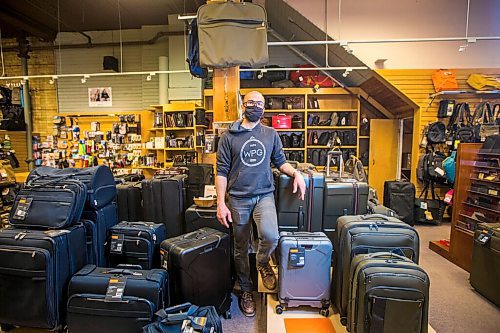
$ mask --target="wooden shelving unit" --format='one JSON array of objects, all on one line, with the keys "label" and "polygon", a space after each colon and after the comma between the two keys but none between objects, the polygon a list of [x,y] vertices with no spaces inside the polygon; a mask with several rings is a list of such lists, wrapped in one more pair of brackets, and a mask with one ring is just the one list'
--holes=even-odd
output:
[{"label": "wooden shelving unit", "polygon": [[[356,135],[356,145],[342,145],[338,147],[342,150],[348,149],[350,152],[354,152],[358,158],[361,154],[359,145],[360,139],[365,140],[369,138],[369,136],[360,137],[359,125],[360,123],[360,102],[356,95],[354,95],[341,88],[321,88],[318,92],[314,92],[312,88],[256,88],[254,89],[241,89],[240,93],[244,95],[251,91],[257,90],[263,94],[265,98],[272,97],[278,97],[282,98],[291,97],[295,98],[299,97],[304,99],[304,107],[293,109],[265,109],[265,116],[271,117],[278,114],[299,115],[302,119],[302,128],[282,129],[276,129],[281,134],[298,133],[304,136],[305,147],[301,148],[284,148],[285,152],[303,152],[303,157],[302,162],[306,160],[311,150],[318,149],[331,149],[331,147],[308,144],[308,136],[312,131],[316,131],[319,135],[324,132],[343,131],[355,131]],[[354,119],[354,123],[347,126],[337,126],[337,124],[330,126],[308,126],[307,121],[310,114],[318,115],[321,121],[327,119],[334,113],[344,113],[355,114],[349,118]],[[213,89],[204,89],[204,105],[206,110],[213,110]],[[319,108],[310,108],[310,100],[315,99],[319,102]],[[354,88],[351,90],[356,94],[358,91]]]},{"label": "wooden shelving unit", "polygon": [[[500,181],[493,181],[481,178],[493,174],[500,175],[500,166],[498,162],[499,152],[486,152],[481,150],[482,144],[471,143],[473,144],[460,144],[457,150],[456,170],[454,194],[454,204],[453,208],[450,241],[449,248],[438,241],[433,241],[428,244],[430,248],[464,269],[470,271],[472,259],[472,252],[474,232],[478,223],[495,223],[500,221],[500,208],[498,204],[500,197]],[[488,187],[488,192],[481,192],[476,190],[476,186],[481,188]],[[489,163],[489,166],[479,166],[476,162]],[[488,201],[497,206],[486,206]]]}]

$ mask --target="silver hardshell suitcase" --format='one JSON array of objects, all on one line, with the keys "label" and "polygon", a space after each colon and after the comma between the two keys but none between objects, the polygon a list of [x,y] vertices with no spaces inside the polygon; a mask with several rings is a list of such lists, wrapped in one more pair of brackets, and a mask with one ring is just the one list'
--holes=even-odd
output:
[{"label": "silver hardshell suitcase", "polygon": [[355,256],[351,263],[348,317],[348,331],[355,333],[381,332],[394,333],[402,332],[409,333],[428,333],[428,327],[429,287],[430,283],[429,278],[425,271],[409,259],[389,252],[380,252]]},{"label": "silver hardshell suitcase", "polygon": [[278,247],[278,259],[279,263],[278,268],[278,297],[279,303],[276,307],[276,313],[281,314],[285,308],[305,305],[313,307],[320,308],[320,313],[327,317],[329,313],[330,300],[331,258],[333,249],[332,244],[328,237],[322,232],[281,232]]}]

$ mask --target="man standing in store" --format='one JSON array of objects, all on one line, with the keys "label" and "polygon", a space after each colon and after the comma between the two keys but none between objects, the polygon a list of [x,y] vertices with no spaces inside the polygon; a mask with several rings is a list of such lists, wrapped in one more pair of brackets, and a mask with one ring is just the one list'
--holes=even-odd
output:
[{"label": "man standing in store", "polygon": [[[255,303],[252,292],[253,287],[250,278],[250,268],[248,256],[252,230],[252,216],[257,228],[259,242],[257,254],[257,267],[265,287],[271,290],[276,289],[276,277],[269,263],[270,257],[277,245],[279,236],[277,218],[274,197],[274,184],[271,163],[282,172],[294,178],[293,187],[293,193],[297,193],[303,201],[306,188],[303,176],[286,161],[281,141],[276,131],[272,128],[262,125],[260,121],[264,114],[264,97],[257,90],[247,94],[244,99],[244,118],[230,125],[230,129],[221,136],[217,153],[217,176],[216,180],[217,200],[217,217],[221,224],[229,228],[229,223],[232,223],[234,238],[234,255],[236,270],[241,291],[239,299],[239,306],[244,315],[250,317],[255,316]],[[229,198],[226,203],[226,192]]]}]

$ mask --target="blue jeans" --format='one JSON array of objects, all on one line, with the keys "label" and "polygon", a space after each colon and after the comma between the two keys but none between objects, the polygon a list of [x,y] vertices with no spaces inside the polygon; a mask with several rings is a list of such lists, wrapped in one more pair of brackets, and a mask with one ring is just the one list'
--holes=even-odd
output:
[{"label": "blue jeans", "polygon": [[264,195],[247,198],[241,198],[229,197],[228,206],[231,212],[233,222],[234,246],[234,254],[235,266],[239,284],[242,291],[252,291],[252,282],[250,278],[249,250],[251,239],[252,229],[251,218],[252,216],[258,230],[258,239],[257,264],[265,264],[269,262],[271,254],[273,253],[278,243],[279,236],[277,218],[274,197],[272,193]]}]

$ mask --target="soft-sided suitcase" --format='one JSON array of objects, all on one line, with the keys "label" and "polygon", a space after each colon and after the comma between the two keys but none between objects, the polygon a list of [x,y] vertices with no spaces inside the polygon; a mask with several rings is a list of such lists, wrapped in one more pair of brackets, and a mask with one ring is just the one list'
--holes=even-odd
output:
[{"label": "soft-sided suitcase", "polygon": [[205,208],[201,208],[195,205],[193,205],[187,209],[185,213],[185,222],[186,220],[185,228],[187,233],[192,232],[200,229],[204,227],[207,227],[218,230],[225,233],[230,233],[230,229],[225,227],[218,221],[217,216],[217,207]]},{"label": "soft-sided suitcase", "polygon": [[159,248],[162,241],[166,239],[166,231],[165,224],[156,224],[153,222],[131,222],[123,221],[112,227],[109,233],[110,234],[108,242],[109,254],[109,261],[110,267],[115,267],[122,264],[139,265],[142,269],[147,270],[161,267],[160,263]]},{"label": "soft-sided suitcase", "polygon": [[322,213],[323,209],[323,193],[325,185],[324,174],[316,172],[309,171],[307,172],[302,172],[306,185],[306,192],[305,199],[301,200],[297,193],[293,194],[293,178],[279,172],[275,173],[277,208],[278,214],[278,225],[280,231],[294,232],[297,231],[322,231],[323,219]]},{"label": "soft-sided suitcase", "polygon": [[419,237],[417,231],[412,227],[396,218],[382,215],[362,215],[358,216],[343,216],[338,219],[336,234],[333,241],[335,252],[334,259],[333,284],[333,297],[334,304],[340,313],[343,324],[347,313],[349,276],[351,261],[355,255],[379,252],[389,252],[402,253],[407,257],[418,263],[419,255]]},{"label": "soft-sided suitcase", "polygon": [[428,327],[429,287],[430,283],[429,278],[425,271],[408,258],[387,252],[359,255],[353,257],[350,273],[350,282],[348,320],[348,330],[353,333],[368,333],[372,332],[397,333],[401,332],[410,333],[428,333]]},{"label": "soft-sided suitcase", "polygon": [[229,319],[230,315],[231,295],[233,287],[230,264],[231,255],[229,235],[211,228],[202,228],[202,229],[183,235],[165,240],[161,245],[162,267],[168,270],[171,281],[172,291],[172,299],[175,304],[188,302],[202,306],[213,305],[219,313]]},{"label": "soft-sided suitcase", "polygon": [[295,307],[305,305],[315,307],[321,309],[320,313],[325,316],[328,316],[330,303],[330,283],[331,271],[330,273],[332,250],[333,252],[332,243],[324,233],[320,232],[308,233],[310,232],[281,232],[278,247],[278,259],[279,263],[278,268],[278,298],[280,304],[276,306],[277,313],[281,314],[284,308]]},{"label": "soft-sided suitcase", "polygon": [[146,221],[166,224],[167,237],[174,237],[180,235],[184,232],[184,211],[186,206],[185,199],[185,184],[187,175],[175,175],[173,176],[160,176],[150,179],[142,181],[143,195],[143,200],[144,216]]},{"label": "soft-sided suitcase", "polygon": [[95,258],[89,261],[88,263],[100,266],[107,266],[106,250],[106,246],[109,229],[118,223],[117,214],[117,208],[115,203],[112,202],[102,208],[95,210],[87,210],[82,213],[82,220],[86,229],[88,241],[93,240],[97,241],[97,244],[89,244],[87,248],[93,252],[88,254],[89,258]]},{"label": "soft-sided suitcase", "polygon": [[118,218],[119,221],[130,221],[130,222],[143,220],[142,197],[142,191],[140,182],[128,182],[117,185],[117,196]]},{"label": "soft-sided suitcase", "polygon": [[67,229],[43,231],[39,230],[26,230],[10,228],[0,229],[0,321],[3,329],[11,325],[49,329],[60,329],[64,324],[65,304],[67,285],[72,275],[86,264],[85,230],[83,226],[77,225]]},{"label": "soft-sided suitcase", "polygon": [[478,292],[495,304],[500,307],[500,289],[497,282],[500,281],[500,223],[482,223],[477,226],[474,237],[474,242],[472,254],[472,264],[470,274],[470,283]]},{"label": "soft-sided suitcase", "polygon": [[406,181],[386,181],[384,184],[384,192],[383,205],[395,211],[401,220],[406,223],[413,226],[415,224],[414,217],[414,209],[416,192],[414,184]]},{"label": "soft-sided suitcase", "polygon": [[168,275],[166,271],[160,269],[156,270],[143,270],[112,268],[98,268],[92,265],[88,265],[75,274],[70,281],[68,289],[67,318],[68,330],[72,333],[142,333],[142,327],[152,322],[155,312],[169,305],[168,282]]},{"label": "soft-sided suitcase", "polygon": [[45,182],[35,181],[31,181],[17,194],[9,216],[9,221],[11,225],[18,227],[25,228],[57,229],[67,227],[77,222],[80,218],[85,205],[86,191],[86,185],[77,180],[65,179],[64,180]]},{"label": "soft-sided suitcase", "polygon": [[48,181],[59,178],[76,179],[84,183],[87,187],[87,208],[92,208],[97,209],[103,207],[116,199],[116,183],[112,172],[109,167],[103,165],[86,168],[70,168],[60,169],[49,167],[41,167],[37,168],[30,173],[27,179],[28,183],[33,180]]}]

